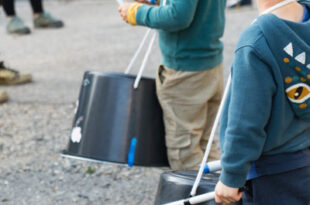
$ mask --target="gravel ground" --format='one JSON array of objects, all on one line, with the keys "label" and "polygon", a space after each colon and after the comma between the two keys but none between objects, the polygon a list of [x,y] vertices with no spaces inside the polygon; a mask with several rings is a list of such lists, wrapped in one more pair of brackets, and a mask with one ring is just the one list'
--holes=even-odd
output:
[{"label": "gravel ground", "polygon": [[[133,204],[143,204],[148,205],[153,203],[157,187],[159,177],[163,170],[158,168],[129,167],[106,163],[99,164],[63,158],[59,154],[66,148],[74,114],[74,103],[77,99],[82,76],[85,71],[90,69],[123,72],[146,29],[137,27],[133,28],[124,24],[118,16],[116,3],[111,0],[61,0],[57,1],[47,0],[45,4],[46,9],[56,16],[61,17],[65,22],[66,28],[58,30],[34,30],[31,35],[22,37],[10,36],[5,33],[5,22],[4,14],[0,12],[0,58],[6,61],[11,67],[16,68],[24,73],[32,73],[34,77],[34,83],[12,87],[1,86],[0,89],[6,90],[10,95],[10,101],[0,106],[0,204],[9,205],[64,205],[79,204],[84,205],[109,204],[114,205]],[[227,26],[223,40],[225,44],[225,76],[229,72],[229,68],[233,58],[233,49],[241,32],[255,17],[256,13],[252,7],[235,11],[227,11]],[[30,5],[27,1],[19,1],[16,5],[19,14],[32,29]],[[145,76],[153,76],[159,61],[159,52],[157,44],[145,72]],[[137,71],[137,64],[133,73]]]}]

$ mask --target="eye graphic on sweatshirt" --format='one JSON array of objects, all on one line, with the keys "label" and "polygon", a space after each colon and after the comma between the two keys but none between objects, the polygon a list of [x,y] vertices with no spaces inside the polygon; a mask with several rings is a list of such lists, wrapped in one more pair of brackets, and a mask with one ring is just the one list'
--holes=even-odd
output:
[{"label": "eye graphic on sweatshirt", "polygon": [[288,95],[289,100],[295,103],[302,103],[309,99],[310,97],[310,87],[306,84],[302,83],[298,83],[298,84],[292,86],[286,89],[287,97]]}]

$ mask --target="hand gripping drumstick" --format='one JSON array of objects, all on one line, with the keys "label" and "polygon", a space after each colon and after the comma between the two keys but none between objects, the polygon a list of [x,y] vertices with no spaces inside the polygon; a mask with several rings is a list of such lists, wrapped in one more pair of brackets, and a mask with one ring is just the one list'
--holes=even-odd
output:
[{"label": "hand gripping drumstick", "polygon": [[[164,205],[189,205],[196,204],[209,201],[215,199],[215,192],[213,191],[208,193],[199,195],[185,199],[184,199],[177,201],[169,203],[163,204]],[[241,187],[239,190],[239,192],[241,192],[245,191],[246,188],[245,187]]]}]

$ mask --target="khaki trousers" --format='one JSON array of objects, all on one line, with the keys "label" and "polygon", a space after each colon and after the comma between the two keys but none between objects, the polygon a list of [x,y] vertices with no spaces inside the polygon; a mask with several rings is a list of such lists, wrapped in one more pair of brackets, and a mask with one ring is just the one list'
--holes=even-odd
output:
[{"label": "khaki trousers", "polygon": [[[223,83],[222,64],[208,70],[191,72],[179,71],[162,66],[159,67],[156,79],[156,87],[157,95],[163,111],[165,130],[166,134],[165,138],[166,142],[168,158],[170,166],[173,170],[197,170],[202,160],[204,153],[218,108],[222,97]],[[218,143],[218,136],[216,136],[213,143],[209,157],[209,161],[218,160],[220,155]]]}]

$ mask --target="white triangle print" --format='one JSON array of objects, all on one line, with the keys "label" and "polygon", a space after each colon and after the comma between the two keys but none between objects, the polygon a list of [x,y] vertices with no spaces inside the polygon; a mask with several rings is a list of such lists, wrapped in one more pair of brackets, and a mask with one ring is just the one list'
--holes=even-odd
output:
[{"label": "white triangle print", "polygon": [[293,57],[293,47],[292,43],[289,43],[284,49],[285,52],[289,55]]},{"label": "white triangle print", "polygon": [[310,69],[310,64],[309,65],[308,63],[307,68]]},{"label": "white triangle print", "polygon": [[296,60],[303,64],[305,64],[306,60],[306,53],[304,52],[295,57]]}]

